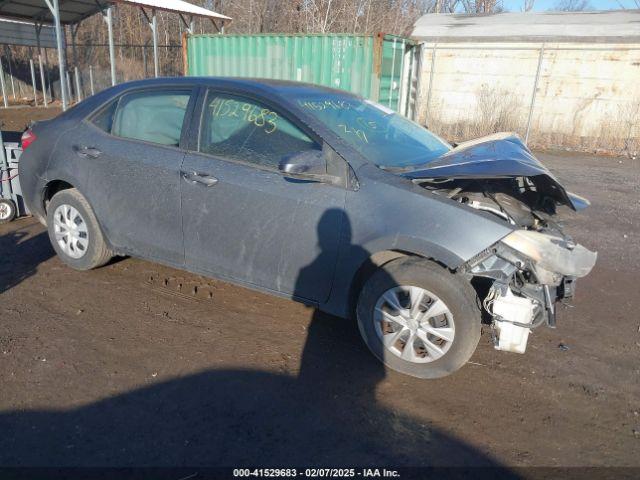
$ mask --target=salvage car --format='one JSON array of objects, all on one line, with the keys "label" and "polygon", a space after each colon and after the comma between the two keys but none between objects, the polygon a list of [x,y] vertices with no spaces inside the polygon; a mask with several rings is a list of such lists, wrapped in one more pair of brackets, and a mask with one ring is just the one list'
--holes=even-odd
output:
[{"label": "salvage car", "polygon": [[36,123],[23,134],[19,172],[28,207],[48,228],[49,238],[60,259],[75,270],[89,270],[103,265],[116,255],[139,257],[299,301],[336,316],[356,319],[364,341],[373,354],[391,369],[423,379],[448,375],[464,365],[476,349],[484,323],[499,350],[524,353],[530,331],[542,325],[556,326],[556,305],[573,297],[576,279],[590,273],[597,256],[562,232],[564,212],[584,208],[589,202],[565,189],[515,134],[498,134],[453,146],[421,126],[379,104],[342,91],[300,83],[273,80],[188,77],[146,80],[118,85],[89,98],[54,119]]}]

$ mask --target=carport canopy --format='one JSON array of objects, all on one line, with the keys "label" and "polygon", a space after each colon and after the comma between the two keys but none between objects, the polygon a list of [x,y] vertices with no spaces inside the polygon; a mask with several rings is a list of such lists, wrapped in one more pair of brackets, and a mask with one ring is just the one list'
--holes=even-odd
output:
[{"label": "carport canopy", "polygon": [[[63,109],[67,108],[66,66],[63,52],[64,34],[61,25],[74,25],[97,13],[102,13],[107,24],[108,30],[112,85],[116,85],[114,42],[112,24],[112,6],[117,3],[124,4],[140,8],[148,22],[153,34],[155,76],[159,75],[156,11],[164,11],[179,14],[189,32],[193,32],[193,17],[209,18],[219,32],[223,32],[225,20],[230,22],[231,18],[226,16],[181,0],[0,0],[0,17],[4,17],[29,21],[35,24],[37,35],[39,35],[39,25],[46,24],[51,24],[55,25],[60,74],[61,92]],[[220,21],[220,28],[215,22]]]}]

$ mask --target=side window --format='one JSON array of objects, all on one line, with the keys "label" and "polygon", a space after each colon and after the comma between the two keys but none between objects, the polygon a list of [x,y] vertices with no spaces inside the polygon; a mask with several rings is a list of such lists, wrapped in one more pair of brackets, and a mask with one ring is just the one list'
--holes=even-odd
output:
[{"label": "side window", "polygon": [[164,145],[179,146],[180,138],[185,114],[190,96],[190,91],[175,90],[155,91],[136,92],[123,95],[118,103],[117,109],[113,118],[113,124],[111,128],[111,133],[116,136],[133,139]]},{"label": "side window", "polygon": [[316,143],[297,127],[274,111],[254,101],[240,97],[220,94],[209,94],[203,116],[200,139],[200,151],[225,158],[254,164],[275,169],[283,158],[302,152],[322,149]]}]

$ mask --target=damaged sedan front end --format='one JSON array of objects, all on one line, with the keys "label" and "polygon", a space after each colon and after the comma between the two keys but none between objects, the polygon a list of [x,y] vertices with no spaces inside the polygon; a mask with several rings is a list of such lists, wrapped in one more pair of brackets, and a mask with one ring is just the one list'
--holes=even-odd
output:
[{"label": "damaged sedan front end", "polygon": [[469,277],[485,279],[482,302],[493,328],[496,349],[520,353],[525,351],[530,330],[545,324],[553,328],[556,324],[556,302],[570,300],[574,295],[576,279],[588,275],[595,263],[597,254],[574,242],[563,230],[559,219],[565,209],[578,210],[589,205],[588,201],[566,191],[546,167],[539,162],[515,134],[499,134],[459,145],[429,164],[401,173],[434,194],[443,196],[486,214],[498,217],[513,227],[513,232],[460,267],[459,271]]}]

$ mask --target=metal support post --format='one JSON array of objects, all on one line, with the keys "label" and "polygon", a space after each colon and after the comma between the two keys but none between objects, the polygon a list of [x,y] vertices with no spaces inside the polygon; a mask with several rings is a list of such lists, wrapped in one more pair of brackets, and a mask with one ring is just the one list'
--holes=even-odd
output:
[{"label": "metal support post", "polygon": [[116,86],[116,74],[115,59],[114,40],[113,36],[112,15],[112,10],[113,6],[106,9],[106,16],[103,12],[103,18],[107,24],[108,30],[108,36],[109,52],[111,75],[111,80],[112,86]]},{"label": "metal support post", "polygon": [[157,28],[157,24],[156,11],[152,9],[151,30],[152,28],[153,41],[154,63],[154,71],[155,77],[159,77],[159,64],[158,51]]},{"label": "metal support post", "polygon": [[76,98],[78,103],[82,101],[81,83],[80,78],[79,70],[77,66],[75,66],[74,69],[75,78],[76,94]]},{"label": "metal support post", "polygon": [[92,97],[95,93],[94,86],[93,69],[92,65],[90,65],[89,68],[90,89]]},{"label": "metal support post", "polygon": [[46,87],[45,80],[44,68],[41,54],[38,55],[41,85],[43,98],[43,102],[45,107],[48,107],[48,103]]},{"label": "metal support post", "polygon": [[4,70],[3,68],[1,58],[0,60],[0,84],[2,92],[4,107],[7,108],[8,106],[8,102],[6,92],[5,83]]},{"label": "metal support post", "polygon": [[29,60],[31,77],[33,91],[34,101],[34,105],[36,106],[38,105],[37,96],[36,80],[34,63],[33,61],[33,57],[30,51],[30,56]]},{"label": "metal support post", "polygon": [[35,23],[35,25],[38,56],[38,61],[40,73],[41,86],[44,106],[48,108],[48,103],[47,96],[44,71],[42,57],[42,50],[40,42],[40,35],[42,24]]},{"label": "metal support post", "polygon": [[4,143],[1,130],[0,131],[0,167],[5,167],[3,166],[7,165],[6,151],[4,147]]},{"label": "metal support post", "polygon": [[65,74],[67,89],[67,93],[69,101],[71,102],[73,101],[73,97],[71,87],[72,83],[71,83],[69,71],[66,71]]},{"label": "metal support post", "polygon": [[54,22],[56,33],[56,39],[59,65],[60,81],[62,104],[63,111],[67,109],[68,103],[65,69],[65,62],[63,48],[63,35],[62,26],[60,21],[59,4],[59,0],[44,0],[51,12],[54,18]]},{"label": "metal support post", "polygon": [[144,8],[141,7],[140,9],[144,16],[152,32],[153,45],[154,65],[154,73],[155,77],[159,77],[159,62],[158,51],[157,30],[157,26],[156,11],[157,10],[153,9],[151,19],[147,14]]}]

